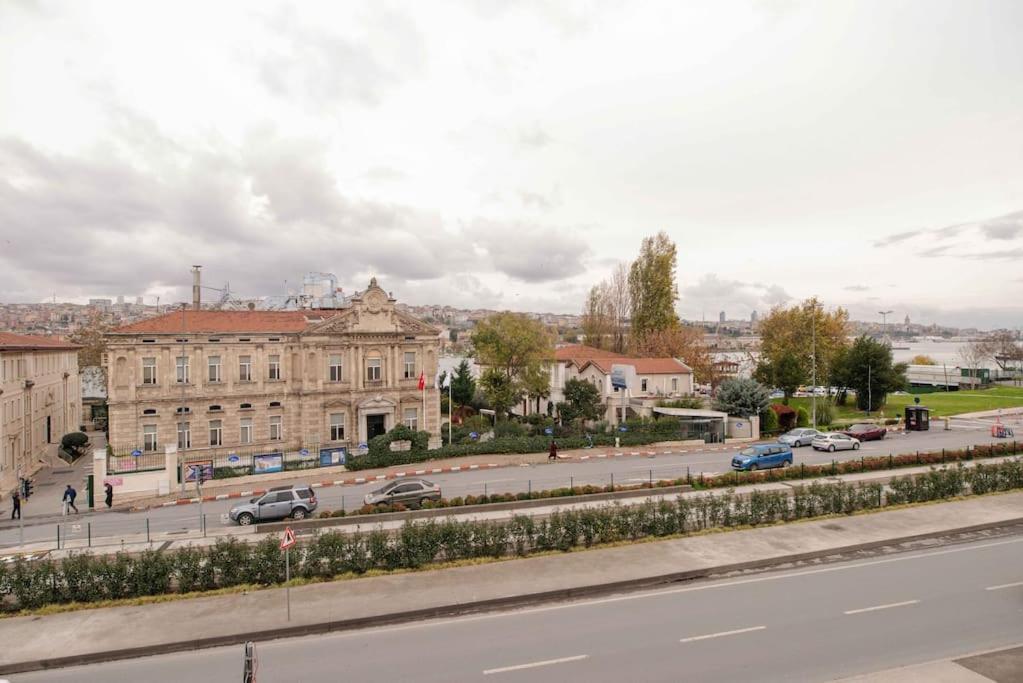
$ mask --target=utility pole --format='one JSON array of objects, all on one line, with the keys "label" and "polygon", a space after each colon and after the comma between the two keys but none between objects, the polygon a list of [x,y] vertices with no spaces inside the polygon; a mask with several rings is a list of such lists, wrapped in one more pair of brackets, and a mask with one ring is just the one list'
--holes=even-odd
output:
[{"label": "utility pole", "polygon": [[877,312],[882,316],[882,335],[884,340],[890,344],[890,341],[888,340],[886,319],[887,315],[888,315],[894,312],[891,309],[886,311],[881,311]]},{"label": "utility pole", "polygon": [[816,400],[816,314],[817,302],[815,297],[812,301],[812,350],[811,354],[812,366],[811,392],[812,406],[812,425],[813,429],[817,429]]},{"label": "utility pole", "polygon": [[868,400],[867,413],[869,417],[871,411],[872,405],[872,383],[871,370],[871,366],[868,362]]}]

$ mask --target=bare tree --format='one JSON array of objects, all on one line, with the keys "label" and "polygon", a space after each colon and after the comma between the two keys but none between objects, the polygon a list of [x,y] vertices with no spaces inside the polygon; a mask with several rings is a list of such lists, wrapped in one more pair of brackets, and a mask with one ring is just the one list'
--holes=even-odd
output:
[{"label": "bare tree", "polygon": [[623,263],[619,263],[612,273],[609,283],[608,291],[613,322],[613,343],[612,347],[615,352],[624,353],[628,344],[628,324],[631,312],[631,302],[628,278],[630,265]]},{"label": "bare tree", "polygon": [[988,353],[982,341],[973,341],[959,347],[958,353],[964,365],[970,372],[970,377],[974,379],[974,384],[978,383],[976,379],[979,375],[979,368],[984,359],[988,357]]}]

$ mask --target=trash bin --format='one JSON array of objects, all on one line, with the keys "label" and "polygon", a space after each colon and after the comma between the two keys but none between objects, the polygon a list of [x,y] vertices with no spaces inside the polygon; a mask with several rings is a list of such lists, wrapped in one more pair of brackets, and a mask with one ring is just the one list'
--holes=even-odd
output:
[{"label": "trash bin", "polygon": [[919,405],[912,406],[906,406],[905,413],[906,431],[925,431],[929,430],[929,408]]}]

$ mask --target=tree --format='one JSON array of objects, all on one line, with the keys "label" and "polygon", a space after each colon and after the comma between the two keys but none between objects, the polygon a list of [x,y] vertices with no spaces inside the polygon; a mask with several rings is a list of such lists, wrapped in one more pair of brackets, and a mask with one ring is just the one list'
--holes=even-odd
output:
[{"label": "tree", "polygon": [[849,326],[847,310],[838,308],[830,312],[826,311],[815,297],[789,308],[777,306],[759,322],[759,330],[761,339],[760,352],[761,361],[777,366],[786,354],[792,354],[798,361],[804,381],[812,376],[815,366],[817,384],[830,385],[836,384],[832,379],[832,369],[835,359],[848,345]]},{"label": "tree", "polygon": [[532,402],[535,401],[536,408],[536,412],[540,413],[540,401],[550,396],[550,372],[547,367],[540,365],[527,367],[522,377],[522,384],[525,393],[530,402],[529,407],[526,412],[529,413],[532,408]]},{"label": "tree", "polygon": [[995,361],[1001,369],[1006,370],[1015,367],[1019,367],[1023,359],[1023,344],[1017,335],[1011,332],[998,332],[991,335],[979,343],[980,349],[986,357]]},{"label": "tree", "polygon": [[486,369],[480,383],[494,409],[503,412],[518,402],[528,389],[525,383],[527,376],[533,379],[553,361],[554,338],[542,323],[523,314],[506,312],[493,315],[479,322],[472,334],[473,352],[479,364]]},{"label": "tree", "polygon": [[61,443],[61,449],[70,455],[72,460],[76,460],[81,456],[86,454],[89,443],[88,436],[82,432],[71,432],[62,436]]},{"label": "tree", "polygon": [[805,383],[806,379],[804,368],[798,356],[793,351],[784,351],[776,361],[762,360],[757,366],[754,372],[754,378],[763,383],[781,390],[785,393],[784,401],[786,405],[799,386]]},{"label": "tree", "polygon": [[564,421],[571,423],[578,419],[585,420],[598,420],[602,415],[600,391],[590,382],[574,378],[566,381],[564,391],[565,401],[558,405],[559,414]]},{"label": "tree", "polygon": [[704,338],[704,330],[700,327],[678,324],[669,328],[651,331],[640,337],[634,337],[630,349],[631,354],[638,357],[669,357],[679,359],[694,370],[694,380],[716,385],[717,378],[714,372],[713,358]]},{"label": "tree", "polygon": [[106,335],[112,327],[98,314],[94,314],[84,324],[69,335],[69,341],[82,347],[78,352],[78,365],[80,369],[85,367],[94,366],[102,367],[102,358],[107,348]]},{"label": "tree", "polygon": [[857,405],[861,410],[875,411],[884,405],[888,393],[905,389],[906,384],[906,363],[894,364],[890,346],[864,335],[855,340],[852,346],[840,357],[834,373],[836,380],[841,382],[842,386],[852,387],[856,391]]},{"label": "tree", "polygon": [[721,383],[714,405],[715,409],[737,417],[749,417],[761,414],[768,406],[770,402],[768,390],[756,380],[750,379],[739,378],[726,380]]},{"label": "tree", "polygon": [[634,339],[643,337],[650,332],[674,327],[678,322],[675,306],[678,295],[675,277],[677,261],[676,246],[664,232],[659,232],[656,236],[644,238],[638,258],[631,264],[628,278],[631,312],[631,333]]},{"label": "tree", "polygon": [[614,343],[614,326],[612,305],[609,286],[607,282],[603,282],[590,288],[581,320],[582,331],[587,345],[599,349],[610,349]]},{"label": "tree", "polygon": [[[979,374],[979,369],[981,364],[988,355],[988,353],[983,342],[976,341],[965,344],[958,349],[958,353],[963,362],[964,366],[970,371],[970,378],[978,378]],[[979,380],[974,379],[974,383],[979,383]]]},{"label": "tree", "polygon": [[631,313],[631,304],[629,284],[629,267],[624,263],[619,263],[612,272],[608,287],[608,294],[610,298],[610,310],[612,314],[613,330],[613,337],[612,350],[618,353],[624,353],[628,343],[628,326]]},{"label": "tree", "polygon": [[472,404],[476,393],[476,383],[471,371],[468,360],[463,359],[459,364],[452,376],[451,383],[451,397],[455,404],[459,406],[464,406]]},{"label": "tree", "polygon": [[936,365],[936,362],[931,356],[922,354],[918,354],[913,357],[910,362],[911,365],[926,365],[931,366]]}]

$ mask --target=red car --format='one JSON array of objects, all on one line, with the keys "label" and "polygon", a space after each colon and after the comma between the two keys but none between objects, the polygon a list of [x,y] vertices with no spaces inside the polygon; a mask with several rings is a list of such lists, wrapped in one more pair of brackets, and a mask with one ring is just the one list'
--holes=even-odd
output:
[{"label": "red car", "polygon": [[840,430],[841,433],[857,439],[860,441],[881,440],[885,438],[887,432],[886,427],[869,423],[857,423],[844,430]]}]

